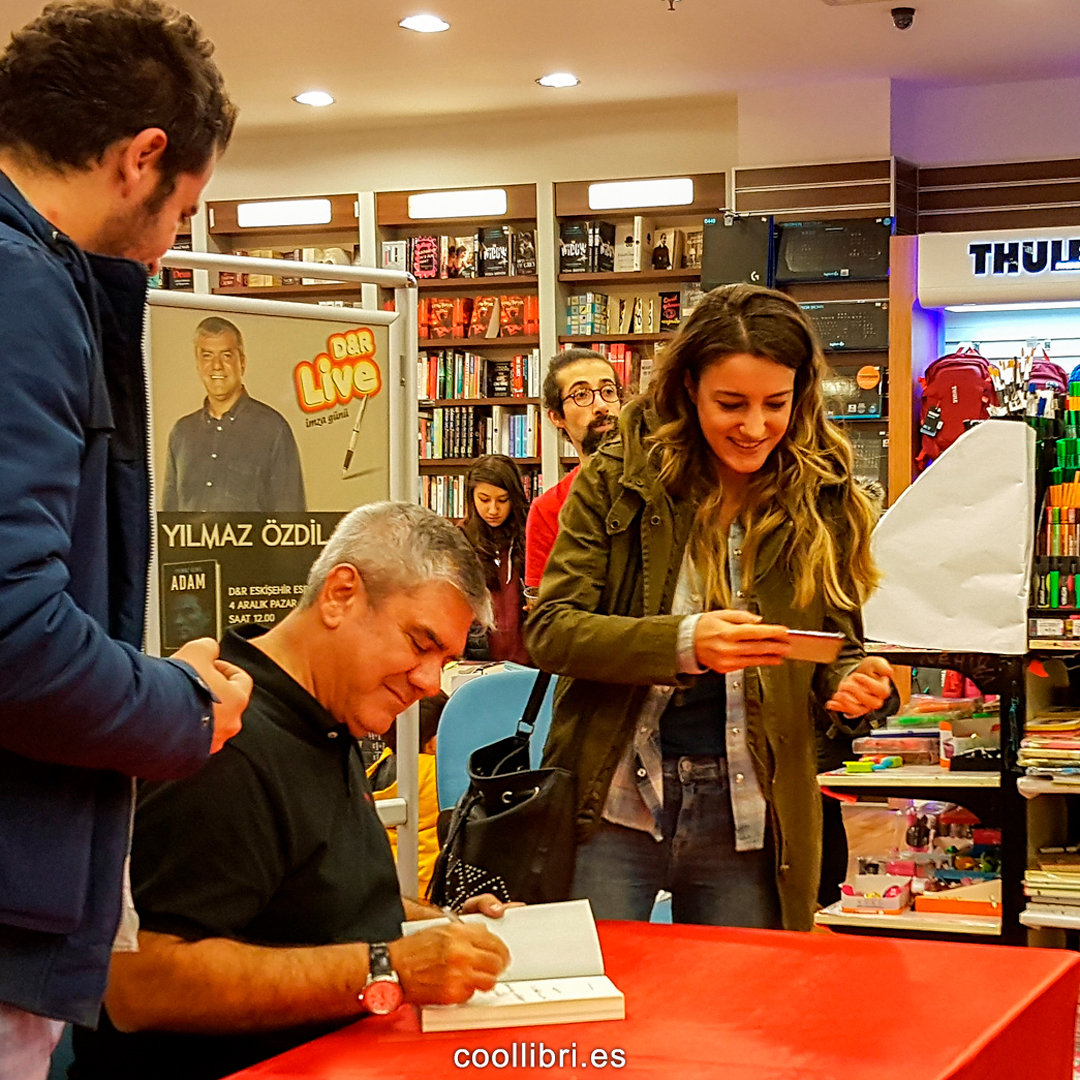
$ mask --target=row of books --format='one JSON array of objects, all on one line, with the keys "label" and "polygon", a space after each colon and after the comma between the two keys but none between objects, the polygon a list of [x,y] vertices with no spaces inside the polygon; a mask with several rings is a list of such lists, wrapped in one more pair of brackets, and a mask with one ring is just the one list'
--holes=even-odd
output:
[{"label": "row of books", "polygon": [[540,351],[534,348],[529,353],[516,355],[511,358],[490,358],[465,350],[430,350],[419,353],[418,392],[421,400],[440,400],[462,398],[534,398],[540,395],[541,374]]},{"label": "row of books", "polygon": [[684,316],[689,313],[702,295],[700,285],[694,282],[677,290],[634,296],[614,296],[598,292],[586,292],[569,296],[565,333],[576,336],[602,336],[610,334],[673,332],[678,329]]},{"label": "row of books", "polygon": [[537,457],[539,452],[540,425],[539,406],[515,406],[492,405],[488,406],[450,406],[420,410],[419,419],[419,455],[422,460],[443,459],[470,459],[487,454],[502,454],[516,458]]},{"label": "row of books", "polygon": [[[323,265],[350,266],[356,264],[358,257],[358,244],[348,248],[339,246],[322,248],[310,247],[286,249],[255,249],[237,250],[234,254],[248,257],[280,260],[284,262],[299,261]],[[283,266],[281,274],[244,273],[223,270],[218,272],[218,288],[248,287],[253,288],[279,286],[303,286],[327,284],[323,279],[308,278],[286,272],[287,268]]]},{"label": "row of books", "polygon": [[[465,517],[467,492],[467,476],[463,474],[443,475],[426,475],[421,478],[420,504],[444,516],[460,519]],[[527,499],[531,502],[540,492],[539,473],[525,467],[522,471],[522,481]]]},{"label": "row of books", "polygon": [[1068,706],[1052,706],[1039,711],[1027,721],[1018,757],[1018,764],[1024,767],[1027,774],[1056,778],[1072,777],[1080,784],[1080,708]]},{"label": "row of books", "polygon": [[618,376],[624,400],[631,395],[646,390],[652,370],[652,358],[638,350],[623,343],[598,343],[594,345],[590,343],[589,348],[605,356]]},{"label": "row of books", "polygon": [[470,296],[420,298],[418,304],[418,335],[421,339],[442,338],[484,338],[534,336],[539,332],[538,298],[534,295]]},{"label": "row of books", "polygon": [[[158,272],[150,277],[148,283],[150,288],[155,289],[186,291],[194,291],[194,270],[186,268],[170,268],[160,267]],[[190,240],[177,239],[172,246],[173,250],[192,251],[192,245]]]},{"label": "row of books", "polygon": [[642,216],[635,216],[631,222],[617,223],[601,220],[568,220],[560,223],[560,273],[633,272],[649,270],[701,269],[703,229],[685,229],[657,225]]},{"label": "row of books", "polygon": [[476,232],[455,236],[419,235],[400,240],[382,241],[382,267],[388,269],[408,270],[418,279],[523,276],[536,276],[535,230],[506,225],[479,228]]}]

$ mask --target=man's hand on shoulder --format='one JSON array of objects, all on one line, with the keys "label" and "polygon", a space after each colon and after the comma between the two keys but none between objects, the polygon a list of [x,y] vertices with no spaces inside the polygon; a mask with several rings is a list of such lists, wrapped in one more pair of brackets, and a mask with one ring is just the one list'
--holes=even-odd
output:
[{"label": "man's hand on shoulder", "polygon": [[510,959],[506,944],[482,926],[457,922],[430,928],[397,940],[389,946],[393,966],[399,977],[407,1000],[419,1004],[457,1004],[468,1000],[475,992],[491,990]]},{"label": "man's hand on shoulder", "polygon": [[218,642],[211,638],[200,638],[189,642],[172,655],[172,659],[186,662],[198,673],[214,695],[214,728],[211,753],[217,753],[228,739],[240,732],[242,715],[249,701],[253,685],[250,675],[235,665],[220,659]]}]

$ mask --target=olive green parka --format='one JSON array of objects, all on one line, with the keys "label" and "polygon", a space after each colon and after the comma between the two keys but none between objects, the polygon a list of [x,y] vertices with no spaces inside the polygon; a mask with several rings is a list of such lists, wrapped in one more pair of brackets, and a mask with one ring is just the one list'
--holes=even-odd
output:
[{"label": "olive green parka", "polygon": [[[649,458],[643,441],[659,422],[647,402],[639,399],[626,407],[620,421],[621,439],[609,441],[580,471],[561,514],[559,534],[546,567],[538,604],[525,626],[527,647],[540,668],[560,675],[543,765],[568,769],[576,776],[578,840],[584,843],[599,823],[613,774],[632,737],[634,726],[650,685],[686,682],[677,664],[677,635],[683,616],[670,614],[675,590],[696,507],[691,502],[670,498]],[[819,708],[864,656],[860,612],[836,610],[818,596],[805,610],[794,607],[794,588],[783,553],[791,528],[789,523],[764,540],[745,604],[767,622],[801,629],[839,631],[846,639],[838,660],[829,666],[800,662],[746,670],[747,740],[776,841],[778,890],[785,929],[810,929],[816,904],[821,858],[821,807],[816,778],[815,714],[825,716]],[[837,507],[827,518],[839,519],[840,481],[821,495]]]}]

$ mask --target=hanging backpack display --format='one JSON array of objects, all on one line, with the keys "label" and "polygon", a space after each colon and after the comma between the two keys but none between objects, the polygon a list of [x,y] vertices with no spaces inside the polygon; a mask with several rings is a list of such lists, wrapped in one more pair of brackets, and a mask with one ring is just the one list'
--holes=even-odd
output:
[{"label": "hanging backpack display", "polygon": [[997,395],[990,377],[989,364],[975,348],[963,347],[952,353],[941,357],[929,365],[923,378],[919,379],[922,390],[920,417],[921,448],[916,460],[921,470],[937,458],[965,431],[965,422],[988,418],[990,406],[997,404]]}]

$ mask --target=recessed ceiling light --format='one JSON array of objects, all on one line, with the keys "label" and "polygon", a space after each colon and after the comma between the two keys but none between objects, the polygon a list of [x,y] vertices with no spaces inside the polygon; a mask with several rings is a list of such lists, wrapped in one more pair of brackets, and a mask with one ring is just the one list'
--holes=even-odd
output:
[{"label": "recessed ceiling light", "polygon": [[308,91],[295,96],[293,100],[301,104],[316,107],[325,107],[333,104],[335,100],[330,94],[323,91]]},{"label": "recessed ceiling light", "polygon": [[579,81],[577,77],[567,72],[558,72],[547,75],[536,80],[541,86],[559,88],[570,87],[578,85]]},{"label": "recessed ceiling light", "polygon": [[426,14],[410,16],[398,22],[400,27],[423,33],[436,33],[448,30],[450,24],[435,15]]}]

